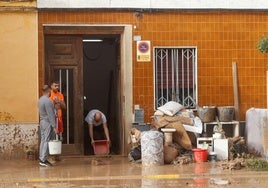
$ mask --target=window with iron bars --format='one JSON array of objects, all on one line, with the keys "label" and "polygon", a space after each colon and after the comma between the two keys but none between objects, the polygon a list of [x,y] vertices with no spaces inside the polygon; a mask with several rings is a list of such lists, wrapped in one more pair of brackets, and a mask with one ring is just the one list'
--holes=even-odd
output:
[{"label": "window with iron bars", "polygon": [[197,51],[196,47],[174,47],[170,48],[164,47],[154,47],[154,62],[155,96],[155,109],[169,101],[174,101],[178,102],[188,109],[192,109],[196,108],[197,100]]}]

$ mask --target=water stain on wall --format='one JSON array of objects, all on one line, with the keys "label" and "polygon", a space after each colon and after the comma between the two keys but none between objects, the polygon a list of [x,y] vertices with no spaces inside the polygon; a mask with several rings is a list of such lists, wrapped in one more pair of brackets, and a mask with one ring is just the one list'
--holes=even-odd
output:
[{"label": "water stain on wall", "polygon": [[0,139],[1,137],[0,146],[0,158],[3,159],[17,159],[26,158],[26,151],[30,148],[36,152],[37,152],[38,146],[38,125],[36,124],[16,124],[0,123]]}]

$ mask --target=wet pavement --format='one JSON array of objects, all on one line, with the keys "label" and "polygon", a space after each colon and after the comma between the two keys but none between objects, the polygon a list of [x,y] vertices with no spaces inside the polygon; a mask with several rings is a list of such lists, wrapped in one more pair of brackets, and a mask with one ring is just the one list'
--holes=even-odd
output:
[{"label": "wet pavement", "polygon": [[244,168],[240,170],[222,170],[219,162],[213,163],[209,162],[199,163],[193,163],[185,165],[176,165],[146,166],[139,163],[133,163],[129,162],[127,157],[115,156],[103,157],[81,156],[83,157],[66,157],[62,156],[61,161],[54,163],[54,167],[40,167],[37,160],[29,160],[25,159],[19,160],[0,160],[0,188],[73,188],[77,187],[86,188],[100,188],[104,187],[129,188],[135,188],[139,187],[146,188],[186,187],[197,187],[201,188],[212,187],[242,187],[246,188],[251,187],[257,188],[268,187],[268,171],[254,171]]}]

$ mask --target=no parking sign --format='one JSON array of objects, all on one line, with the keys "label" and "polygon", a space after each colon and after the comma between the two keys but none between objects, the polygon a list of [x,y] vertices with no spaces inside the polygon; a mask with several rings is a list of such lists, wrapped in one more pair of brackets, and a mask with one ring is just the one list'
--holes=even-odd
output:
[{"label": "no parking sign", "polygon": [[146,62],[151,61],[150,48],[150,41],[137,41],[137,61],[140,62]]}]

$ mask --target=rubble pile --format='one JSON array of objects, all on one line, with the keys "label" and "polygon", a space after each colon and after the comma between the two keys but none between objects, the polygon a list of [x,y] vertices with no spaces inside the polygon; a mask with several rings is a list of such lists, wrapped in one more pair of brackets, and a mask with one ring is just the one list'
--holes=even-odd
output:
[{"label": "rubble pile", "polygon": [[[230,107],[226,113],[222,110],[222,118],[226,118],[228,120],[222,122],[215,113],[216,106],[199,108],[198,111],[202,116],[200,118],[190,110],[185,109],[182,105],[173,101],[170,101],[157,109],[152,117],[152,121],[150,125],[150,130],[162,132],[164,136],[163,150],[164,160],[164,164],[182,165],[197,162],[195,150],[196,148],[206,150],[208,154],[203,158],[208,158],[201,161],[219,162],[216,164],[223,169],[238,170],[244,167],[259,169],[268,169],[268,162],[256,160],[254,157],[259,156],[258,153],[252,153],[252,149],[249,151],[244,137],[238,136],[237,132],[233,134],[233,137],[226,138],[225,132],[223,128],[223,124],[227,124],[234,125],[233,128],[239,128],[239,122],[232,120],[232,116],[229,112],[231,108]],[[143,129],[132,128],[129,137],[129,143],[132,147],[128,157],[130,162],[142,162],[141,137]],[[214,125],[212,137],[200,137],[206,134],[205,124],[209,124]]]},{"label": "rubble pile", "polygon": [[229,138],[228,142],[229,146],[230,160],[232,160],[236,158],[250,158],[251,154],[249,153],[248,152],[247,146],[244,138],[239,136],[237,137]]},{"label": "rubble pile", "polygon": [[245,159],[243,158],[236,158],[236,159],[228,161],[220,162],[220,164],[219,164],[223,170],[227,169],[231,170],[235,169],[233,170],[238,170],[242,168],[243,166],[244,168],[244,163]]},{"label": "rubble pile", "polygon": [[[191,133],[185,129],[185,125],[186,125],[194,130],[195,125],[198,129],[200,132],[200,126],[202,130],[202,125],[201,120],[197,121],[198,117],[195,117],[191,110],[187,110],[180,104],[173,101],[170,101],[163,106],[158,108],[158,109],[152,117],[151,130],[155,130],[164,133],[164,129],[166,130],[171,129],[175,131],[172,134],[171,143],[165,144],[164,149],[164,160],[165,164],[172,164],[170,163],[177,164],[183,164],[188,163],[192,160],[188,157],[183,157],[182,156],[183,152],[191,151],[196,145],[196,134],[192,131]],[[140,162],[142,154],[140,154],[141,150],[139,149],[142,131],[142,129],[132,128],[130,132],[129,139],[129,144],[131,144],[131,150],[128,157],[131,162]],[[181,157],[183,158],[177,158]]]}]

